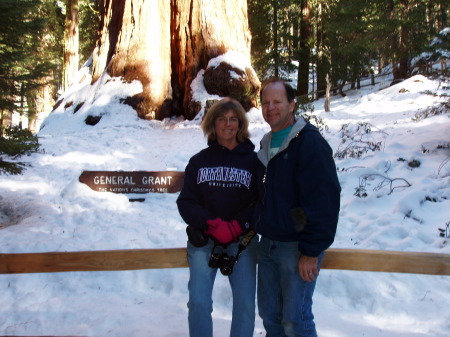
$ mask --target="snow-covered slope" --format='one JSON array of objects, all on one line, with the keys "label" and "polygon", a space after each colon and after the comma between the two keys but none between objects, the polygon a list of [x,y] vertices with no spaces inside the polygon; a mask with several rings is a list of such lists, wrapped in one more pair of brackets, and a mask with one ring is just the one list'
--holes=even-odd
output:
[{"label": "snow-covered slope", "polygon": [[[139,120],[132,109],[120,103],[120,98],[141,90],[139,83],[125,84],[116,79],[109,79],[109,85],[100,92],[89,86],[88,78],[66,94],[74,102],[71,108],[61,106],[44,121],[38,135],[43,151],[25,158],[33,165],[20,176],[0,176],[0,244],[2,253],[184,247],[186,243],[185,226],[176,209],[177,194],[146,194],[144,203],[129,202],[127,195],[96,192],[77,180],[83,170],[183,170],[190,157],[204,147],[206,142],[197,122],[172,119],[160,122]],[[439,229],[450,221],[450,122],[448,113],[417,120],[416,114],[449,98],[449,83],[416,76],[392,87],[383,84],[349,92],[346,98],[332,97],[330,113],[323,112],[323,101],[315,101],[315,113],[329,126],[324,134],[336,153],[341,153],[343,158],[336,161],[343,190],[340,220],[334,248],[345,248],[450,253],[448,239],[439,236]],[[156,336],[187,336],[187,268],[117,272],[84,272],[40,274],[0,275],[0,335]],[[322,270],[317,286],[314,308],[319,335],[323,337],[359,336],[374,337],[450,336],[450,277],[438,276]],[[231,294],[226,278],[218,274],[214,294],[215,336],[228,336],[231,313]],[[253,143],[257,144],[268,128],[256,108],[249,113]],[[350,150],[371,142],[378,145],[380,151],[363,152],[360,158],[348,158]],[[103,116],[95,127],[83,123],[88,115]],[[255,336],[264,336],[261,320],[257,318]],[[77,111],[73,110],[81,100],[86,103]]]}]

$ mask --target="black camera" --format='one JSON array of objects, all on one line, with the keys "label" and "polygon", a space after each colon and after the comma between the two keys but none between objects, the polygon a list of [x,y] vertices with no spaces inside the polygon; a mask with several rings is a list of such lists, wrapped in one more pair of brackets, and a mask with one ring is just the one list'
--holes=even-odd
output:
[{"label": "black camera", "polygon": [[219,268],[222,274],[226,276],[230,275],[232,273],[234,265],[236,261],[235,257],[231,256],[230,256],[226,253],[221,252],[221,253],[214,252],[214,248],[213,250],[210,257],[208,265],[212,268]]},{"label": "black camera", "polygon": [[216,252],[216,247],[219,247],[218,243],[215,243],[213,248],[211,252],[210,258],[208,264],[209,267],[214,268],[219,268],[223,275],[228,276],[233,272],[233,268],[236,263],[240,257],[241,253],[245,250],[250,243],[252,239],[256,236],[256,232],[254,230],[250,230],[242,239],[239,244],[238,250],[236,256],[230,256],[222,251],[220,252]]}]

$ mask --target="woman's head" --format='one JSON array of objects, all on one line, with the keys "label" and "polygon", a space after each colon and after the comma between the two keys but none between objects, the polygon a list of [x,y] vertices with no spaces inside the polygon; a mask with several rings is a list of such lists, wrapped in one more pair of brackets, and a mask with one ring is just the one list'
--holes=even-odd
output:
[{"label": "woman's head", "polygon": [[[242,142],[250,137],[248,127],[249,123],[247,119],[245,110],[239,102],[230,98],[224,98],[213,104],[206,114],[201,124],[202,130],[207,137],[208,141],[218,141],[218,133],[219,131],[217,127],[223,124],[233,127],[233,123],[237,123],[236,127],[237,131],[235,137],[238,142]],[[231,114],[233,118],[229,118]]]}]

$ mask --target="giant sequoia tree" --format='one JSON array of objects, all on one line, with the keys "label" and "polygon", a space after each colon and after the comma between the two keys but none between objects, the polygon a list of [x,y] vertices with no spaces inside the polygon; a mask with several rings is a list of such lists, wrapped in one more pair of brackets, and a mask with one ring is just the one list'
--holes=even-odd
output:
[{"label": "giant sequoia tree", "polygon": [[232,7],[227,0],[171,0],[165,1],[143,0],[102,0],[100,8],[101,20],[100,37],[93,55],[93,82],[97,81],[105,71],[112,77],[123,77],[126,81],[139,80],[143,86],[143,91],[125,101],[135,109],[140,117],[148,119],[161,119],[173,115],[183,115],[190,119],[194,117],[200,108],[193,102],[190,84],[200,70],[205,69],[210,59],[222,54],[231,49],[240,53],[250,60],[250,42],[251,38],[248,26],[246,0],[235,0]]}]

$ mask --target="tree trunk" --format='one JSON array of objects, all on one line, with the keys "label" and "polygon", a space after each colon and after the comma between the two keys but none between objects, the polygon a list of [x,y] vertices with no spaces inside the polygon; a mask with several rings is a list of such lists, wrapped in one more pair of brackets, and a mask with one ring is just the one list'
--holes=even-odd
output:
[{"label": "tree trunk", "polygon": [[78,16],[78,0],[66,0],[66,8],[65,29],[64,44],[63,67],[63,90],[66,90],[72,83],[78,71],[79,56],[78,52],[79,42],[79,36],[78,25],[79,21]]},{"label": "tree trunk", "polygon": [[325,96],[326,86],[326,76],[330,71],[330,67],[329,60],[326,54],[326,47],[324,43],[324,34],[322,18],[323,12],[323,4],[319,4],[318,11],[318,15],[316,32],[317,56],[317,63],[316,67],[317,71],[317,86],[316,97],[319,98]]},{"label": "tree trunk", "polygon": [[342,97],[346,97],[346,95],[343,90],[344,86],[345,86],[346,80],[341,80],[341,82],[338,86],[339,93]]},{"label": "tree trunk", "polygon": [[272,1],[273,9],[273,45],[274,73],[275,77],[279,77],[279,60],[278,39],[278,8],[277,3],[278,5],[278,0],[274,0]]},{"label": "tree trunk", "polygon": [[329,78],[329,74],[327,74],[326,77],[326,92],[325,97],[324,108],[325,112],[330,112],[330,94],[331,84]]},{"label": "tree trunk", "polygon": [[308,95],[309,89],[309,72],[310,56],[311,54],[309,45],[309,41],[311,37],[311,15],[309,3],[309,0],[301,0],[301,11],[300,34],[299,59],[299,63],[297,85],[297,95],[299,96]]},{"label": "tree trunk", "polygon": [[438,22],[438,28],[437,26],[438,31],[440,31],[447,27],[448,27],[448,22],[449,8],[449,4],[445,2],[438,4],[440,10]]},{"label": "tree trunk", "polygon": [[[405,80],[408,76],[408,60],[409,58],[408,45],[410,41],[408,41],[408,29],[405,24],[402,23],[400,27],[399,40],[399,62],[398,75],[398,79]],[[402,13],[409,13],[409,0],[401,0],[400,3],[403,8]]]},{"label": "tree trunk", "polygon": [[103,0],[101,7],[101,27],[100,38],[93,56],[93,82],[97,81],[105,71],[112,77],[122,77],[127,81],[138,80],[142,83],[143,91],[139,94],[128,98],[125,102],[131,105],[142,119],[160,119],[174,115],[183,115],[189,119],[193,119],[198,111],[198,105],[193,101],[190,85],[201,69],[205,69],[209,60],[230,50],[236,50],[250,60],[250,33],[248,27],[246,0],[235,0],[231,9],[227,0],[210,1],[206,0],[172,0],[168,1],[140,0]]},{"label": "tree trunk", "polygon": [[[401,22],[396,30],[392,32],[392,36],[387,41],[391,43],[387,45],[387,50],[390,50],[392,54],[393,82],[391,83],[396,83],[403,80],[407,78],[408,68],[408,50],[407,31],[405,26]],[[386,16],[388,20],[396,21],[395,4],[394,0],[388,0],[386,8]],[[408,15],[408,0],[401,0],[399,5],[402,7],[402,11],[403,15]]]},{"label": "tree trunk", "polygon": [[[171,34],[172,38],[171,51],[172,89],[173,93],[172,114],[183,115],[189,119],[195,118],[198,108],[192,98],[191,83],[201,69],[205,69],[209,60],[222,54],[229,50],[233,50],[240,53],[250,61],[250,52],[251,34],[248,26],[247,9],[247,0],[233,0],[233,7],[228,0],[171,0]],[[181,101],[182,106],[180,110]]]},{"label": "tree trunk", "polygon": [[41,120],[45,119],[51,110],[55,102],[54,98],[56,95],[56,88],[52,83],[56,80],[51,76],[39,79],[40,86],[27,95],[27,101],[28,111],[27,115],[28,119],[28,129],[34,134],[38,132],[38,127],[41,126],[37,124],[37,119]]},{"label": "tree trunk", "polygon": [[12,125],[12,112],[8,110],[4,110],[0,111],[0,126],[6,128],[11,127]]}]

